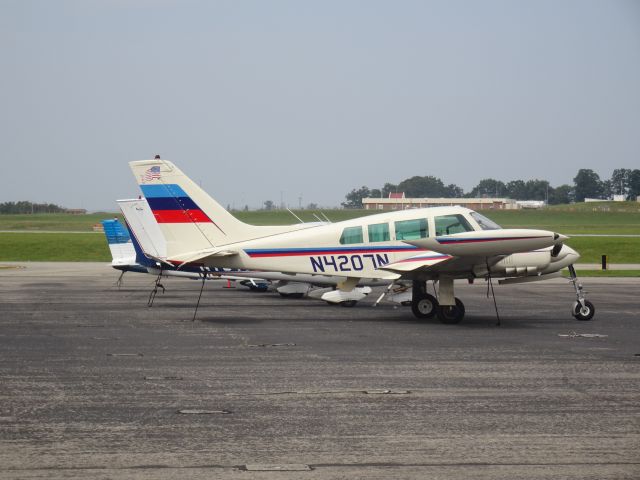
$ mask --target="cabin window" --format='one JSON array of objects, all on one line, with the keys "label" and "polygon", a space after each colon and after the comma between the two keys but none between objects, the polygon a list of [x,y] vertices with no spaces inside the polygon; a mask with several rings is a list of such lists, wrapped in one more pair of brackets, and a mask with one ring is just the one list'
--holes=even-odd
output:
[{"label": "cabin window", "polygon": [[413,240],[428,237],[428,225],[426,219],[418,219],[414,220],[398,221],[395,224],[396,240]]},{"label": "cabin window", "polygon": [[476,212],[469,212],[472,217],[479,225],[483,230],[497,230],[502,228],[502,227],[488,218]]},{"label": "cabin window", "polygon": [[344,229],[340,238],[340,244],[350,244],[363,243],[363,233],[362,226],[358,226],[356,227],[347,227]]},{"label": "cabin window", "polygon": [[389,227],[388,223],[384,223],[380,224],[374,224],[368,226],[368,234],[369,242],[378,242],[389,241],[390,239]]},{"label": "cabin window", "polygon": [[464,216],[459,214],[451,215],[435,216],[435,224],[436,236],[455,234],[474,230]]}]

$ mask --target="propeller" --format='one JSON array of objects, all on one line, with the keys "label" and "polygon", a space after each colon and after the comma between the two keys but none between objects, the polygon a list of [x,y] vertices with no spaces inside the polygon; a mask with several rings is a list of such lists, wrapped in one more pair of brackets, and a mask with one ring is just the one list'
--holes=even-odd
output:
[{"label": "propeller", "polygon": [[551,257],[555,258],[556,257],[557,257],[562,249],[565,240],[566,240],[570,237],[556,233],[554,233],[554,241],[555,243],[551,251]]}]

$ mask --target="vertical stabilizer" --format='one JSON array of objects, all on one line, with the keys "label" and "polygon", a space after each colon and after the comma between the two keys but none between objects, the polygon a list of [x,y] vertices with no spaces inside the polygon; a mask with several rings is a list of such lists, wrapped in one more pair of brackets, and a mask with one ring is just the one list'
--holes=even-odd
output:
[{"label": "vertical stabilizer", "polygon": [[107,220],[102,220],[105,236],[107,240],[112,257],[112,266],[124,266],[134,264],[136,255],[131,239],[127,231],[117,219],[111,219]]},{"label": "vertical stabilizer", "polygon": [[133,199],[129,200],[118,200],[117,202],[124,216],[134,241],[134,248],[137,244],[144,255],[149,258],[161,261],[165,261],[167,257],[166,252],[166,243],[159,226],[155,219],[150,207],[145,199]]},{"label": "vertical stabilizer", "polygon": [[172,163],[168,161],[157,159],[130,162],[130,166],[137,181],[165,240],[167,260],[182,258],[197,258],[201,252],[204,257],[213,250],[236,243],[290,231],[317,226],[317,224],[303,224],[279,226],[259,226],[249,225],[237,219]]},{"label": "vertical stabilizer", "polygon": [[252,238],[256,227],[245,224],[234,217],[172,163],[163,159],[129,162],[133,173],[166,240],[166,257],[170,258],[189,252],[203,251],[224,245]]}]

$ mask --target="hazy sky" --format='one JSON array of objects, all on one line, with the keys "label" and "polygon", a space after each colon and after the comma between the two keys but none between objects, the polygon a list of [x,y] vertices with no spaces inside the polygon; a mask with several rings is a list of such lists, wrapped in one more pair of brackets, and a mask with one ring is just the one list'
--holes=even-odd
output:
[{"label": "hazy sky", "polygon": [[90,209],[116,209],[115,199],[136,196],[139,192],[126,162],[159,154],[177,164],[224,205],[259,207],[267,199],[295,206],[312,202],[325,206],[338,205],[350,189],[364,185],[374,188],[415,175],[433,175],[469,190],[482,178],[513,179],[547,178],[554,186],[571,182],[579,168],[591,168],[607,179],[614,168],[640,168],[640,2],[635,0],[470,1],[246,1],[94,0],[58,1],[0,0],[0,201],[29,200]]}]

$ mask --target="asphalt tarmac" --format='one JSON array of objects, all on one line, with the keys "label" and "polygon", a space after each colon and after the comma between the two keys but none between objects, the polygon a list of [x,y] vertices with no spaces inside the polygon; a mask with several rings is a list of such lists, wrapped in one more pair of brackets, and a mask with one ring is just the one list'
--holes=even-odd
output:
[{"label": "asphalt tarmac", "polygon": [[442,325],[437,320],[417,321],[407,307],[371,306],[380,289],[353,308],[332,307],[314,299],[282,299],[276,294],[224,288],[226,281],[207,282],[196,321],[191,321],[200,285],[195,280],[175,279],[163,281],[167,291],[158,295],[152,308],[146,306],[153,278],[128,273],[120,290],[113,284],[119,275],[106,264],[31,264],[24,268],[0,269],[0,479],[59,478],[128,478],[387,479],[391,478],[470,479],[640,479],[640,279],[584,279],[597,313],[591,322],[577,322],[569,313],[575,295],[566,280],[495,287],[502,326],[496,326],[494,307],[483,282],[457,285],[456,295],[465,302],[467,316],[460,325]]}]

